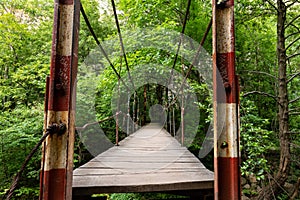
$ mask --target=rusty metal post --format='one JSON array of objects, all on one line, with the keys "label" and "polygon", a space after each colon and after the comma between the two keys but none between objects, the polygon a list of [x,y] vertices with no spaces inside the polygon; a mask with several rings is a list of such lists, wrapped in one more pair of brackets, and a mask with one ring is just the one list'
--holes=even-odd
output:
[{"label": "rusty metal post", "polygon": [[[238,80],[235,74],[235,50],[234,46],[235,41],[234,30],[234,0],[213,0],[213,52],[214,96],[214,128],[215,134],[214,141],[214,162],[215,180],[214,187],[215,193],[214,195],[216,200],[237,200],[241,199],[240,182],[240,161],[239,138],[239,103]],[[218,120],[221,115],[225,115],[225,127],[221,130],[216,127],[220,126]],[[219,107],[223,106],[226,108],[226,114],[217,112]],[[225,97],[222,97],[220,90],[225,87]],[[218,75],[223,81],[221,84],[216,80]]]},{"label": "rusty metal post", "polygon": [[48,126],[54,123],[66,125],[66,132],[60,135],[56,134],[48,136],[43,147],[44,153],[42,161],[42,165],[40,187],[40,200],[72,200],[72,182],[73,160],[74,141],[75,129],[74,125],[75,117],[75,88],[77,72],[78,56],[78,45],[79,23],[80,4],[79,0],[55,0],[54,7],[54,20],[52,42],[52,48],[50,72],[49,91],[48,98],[47,120],[46,124]]}]

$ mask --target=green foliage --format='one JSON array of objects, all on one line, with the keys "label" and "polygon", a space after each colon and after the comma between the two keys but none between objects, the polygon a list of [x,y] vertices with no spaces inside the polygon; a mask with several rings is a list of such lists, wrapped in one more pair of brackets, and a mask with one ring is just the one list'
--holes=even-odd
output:
[{"label": "green foliage", "polygon": [[264,180],[267,171],[268,173],[270,168],[266,156],[269,150],[276,148],[276,146],[273,141],[272,131],[267,130],[269,123],[268,119],[263,119],[258,116],[258,109],[252,101],[246,99],[242,99],[241,104],[241,142],[242,160],[242,164],[241,169],[242,175],[247,176],[254,174],[254,175],[258,181]]},{"label": "green foliage", "polygon": [[16,198],[14,199],[23,200],[37,200],[39,195],[39,187],[21,187],[21,188],[16,190],[15,192],[15,196]]},{"label": "green foliage", "polygon": [[[43,105],[45,86],[45,78],[49,73],[51,42],[51,32],[53,9],[53,4],[46,1],[20,0],[22,1],[8,1],[4,0],[0,2],[0,43],[1,47],[0,58],[0,107],[1,111],[0,118],[0,196],[4,194],[12,182],[14,176],[20,168],[26,157],[42,135],[43,125]],[[17,199],[37,199],[38,193],[39,174],[40,164],[40,152],[37,152],[28,165],[24,172],[18,188],[15,193]]]},{"label": "green foliage", "polygon": [[[101,41],[113,34],[115,34],[114,24],[114,20],[111,16],[110,13],[104,12],[100,12],[99,2],[92,0],[93,1],[87,0],[82,0],[81,2],[92,27],[99,41]],[[79,63],[82,63],[92,49],[94,49],[97,45],[86,24],[81,14],[80,16],[80,28],[79,39],[80,37],[79,44]]]},{"label": "green foliage", "polygon": [[186,197],[177,195],[173,195],[160,193],[114,193],[116,194],[112,194],[109,196],[109,200],[147,200],[164,199],[175,199],[173,198],[180,199],[186,199]]},{"label": "green foliage", "polygon": [[161,25],[165,23],[168,25],[178,26],[180,22],[179,21],[178,17],[180,17],[180,13],[179,14],[175,12],[175,9],[178,9],[178,5],[180,5],[180,10],[177,12],[181,12],[181,6],[182,2],[166,1],[145,1],[141,0],[135,1],[126,0],[122,0],[119,5],[120,9],[124,11],[124,17],[128,23],[131,27],[133,26],[144,27]]},{"label": "green foliage", "polygon": [[36,100],[41,101],[43,98],[45,79],[49,69],[49,59],[51,43],[50,19],[47,20],[47,15],[46,11],[40,11],[45,14],[46,20],[42,21],[36,21],[38,17],[33,18],[36,24],[25,23],[19,15],[20,14],[27,16],[26,20],[30,21],[32,15],[25,12],[28,10],[33,9],[31,4],[24,4],[22,10],[19,6],[13,5],[18,8],[10,8],[12,13],[4,12],[4,14],[0,16],[0,44],[2,49],[0,53],[0,110],[7,110],[12,109],[19,104],[24,104],[30,107]]},{"label": "green foliage", "polygon": [[243,189],[243,194],[247,196],[256,196],[258,193],[256,191],[249,189]]},{"label": "green foliage", "polygon": [[[43,119],[42,105],[40,104],[30,108],[22,106],[18,106],[18,107],[11,111],[4,111],[0,116],[0,169],[0,191],[5,191],[10,185],[14,176],[21,166],[26,157],[42,135]],[[28,193],[30,197],[35,193],[36,195],[36,188],[34,189],[31,187],[36,187],[39,178],[40,158],[39,152],[37,153],[29,164],[24,173],[22,181],[20,185],[23,186],[17,192],[19,195]]]}]

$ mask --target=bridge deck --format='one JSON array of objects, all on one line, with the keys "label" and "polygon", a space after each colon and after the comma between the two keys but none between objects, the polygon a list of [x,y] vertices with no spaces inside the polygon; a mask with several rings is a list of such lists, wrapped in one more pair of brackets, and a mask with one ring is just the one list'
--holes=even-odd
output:
[{"label": "bridge deck", "polygon": [[120,146],[116,146],[109,149],[96,157],[84,165],[74,170],[73,179],[73,195],[87,195],[105,193],[130,192],[148,192],[171,191],[181,191],[192,190],[213,189],[213,173],[205,168],[203,164],[174,138],[166,131],[153,124],[144,127],[120,142]]}]

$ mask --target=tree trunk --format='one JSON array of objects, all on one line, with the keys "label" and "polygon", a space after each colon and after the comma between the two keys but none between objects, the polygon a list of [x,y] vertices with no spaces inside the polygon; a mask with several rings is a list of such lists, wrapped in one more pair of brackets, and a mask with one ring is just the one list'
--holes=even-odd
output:
[{"label": "tree trunk", "polygon": [[280,189],[284,184],[287,179],[289,173],[290,167],[290,139],[289,128],[288,99],[287,77],[286,73],[287,69],[287,60],[285,46],[285,29],[286,13],[287,9],[285,3],[281,0],[277,0],[277,7],[278,11],[277,16],[277,47],[278,69],[278,111],[279,129],[280,151],[280,160],[278,172],[275,176],[273,181],[266,187],[261,192],[258,197],[259,200],[266,199],[273,199],[278,193]]}]

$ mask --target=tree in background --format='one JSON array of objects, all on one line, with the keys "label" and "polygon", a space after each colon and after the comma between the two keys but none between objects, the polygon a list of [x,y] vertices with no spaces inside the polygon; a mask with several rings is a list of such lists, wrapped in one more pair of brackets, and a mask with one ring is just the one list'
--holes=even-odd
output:
[{"label": "tree in background", "polygon": [[[238,18],[240,20],[236,26],[239,34],[237,36],[237,49],[242,46],[241,54],[237,54],[238,66],[242,80],[244,80],[243,89],[245,90],[244,97],[252,99],[256,99],[255,103],[259,110],[258,114],[263,117],[272,121],[270,129],[274,132],[274,138],[278,138],[277,141],[273,139],[273,143],[278,144],[278,149],[280,156],[279,160],[275,159],[276,164],[278,161],[278,168],[270,168],[273,172],[267,172],[267,176],[269,180],[260,192],[257,199],[272,199],[281,192],[286,181],[293,182],[298,179],[290,175],[292,165],[293,167],[293,173],[300,173],[295,170],[295,163],[292,163],[292,153],[296,154],[300,152],[294,147],[299,143],[299,125],[295,121],[299,120],[299,105],[300,95],[296,87],[299,86],[299,65],[300,35],[299,28],[300,15],[299,11],[300,7],[299,1],[285,1],[279,0],[275,1],[267,0],[268,1],[241,2],[237,6],[240,12]],[[239,44],[239,37],[243,37],[244,32],[240,27],[244,27],[252,32],[246,36],[247,40],[246,44]],[[290,194],[284,190],[283,194],[291,197],[296,195],[298,188],[295,187],[295,192]],[[252,96],[253,94],[261,96],[258,97]],[[270,149],[265,150],[266,155]],[[246,78],[246,74],[251,76]],[[253,82],[256,78],[257,82]]]},{"label": "tree in background", "polygon": [[[299,15],[300,4],[297,0],[289,1],[278,0],[275,2],[267,1],[274,9],[277,14],[277,49],[278,83],[278,93],[275,97],[277,101],[278,113],[278,125],[279,127],[278,132],[280,148],[280,154],[279,167],[275,176],[269,185],[260,192],[258,199],[271,199],[279,192],[280,188],[285,182],[288,179],[291,165],[291,147],[290,114],[291,116],[290,108],[295,103],[300,100],[300,94],[294,93],[295,94],[289,93],[289,86],[296,77],[300,75],[299,61],[297,64],[291,59],[296,57],[300,49],[300,38],[299,24],[300,20],[300,13]],[[290,64],[290,71],[288,69],[288,64]],[[287,34],[289,29],[291,34]],[[295,98],[291,100],[290,96]],[[291,72],[290,75],[287,74]]]},{"label": "tree in background", "polygon": [[[51,40],[51,34],[52,14],[53,4],[46,1],[8,1],[4,0],[0,2],[0,43],[1,47],[0,56],[0,108],[1,112],[0,117],[0,197],[11,184],[14,175],[19,169],[26,156],[42,135],[43,119],[43,104],[45,85],[45,79],[49,71]],[[28,166],[24,174],[25,179],[21,179],[21,186],[16,193],[19,199],[29,196],[35,196],[39,193],[37,185],[39,177],[40,155],[37,154]]]}]

